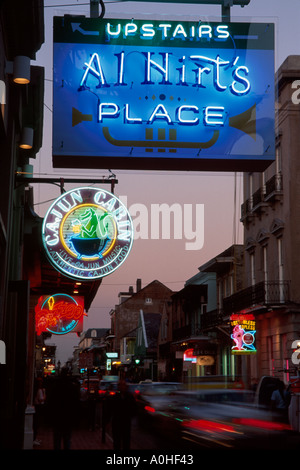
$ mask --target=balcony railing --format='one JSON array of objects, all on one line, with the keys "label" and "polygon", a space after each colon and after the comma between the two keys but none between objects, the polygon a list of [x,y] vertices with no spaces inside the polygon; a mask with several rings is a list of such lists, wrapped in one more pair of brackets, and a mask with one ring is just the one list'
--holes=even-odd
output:
[{"label": "balcony railing", "polygon": [[279,173],[277,173],[270,179],[266,182],[265,187],[265,200],[268,200],[277,194],[281,194],[281,193],[283,189],[282,179],[282,175]]},{"label": "balcony railing", "polygon": [[191,323],[193,324],[186,325],[182,327],[173,329],[173,341],[178,341],[183,339],[192,337],[200,334],[200,325],[197,323]]},{"label": "balcony railing", "polygon": [[229,315],[234,312],[237,312],[243,309],[261,305],[264,306],[279,306],[288,302],[289,302],[289,281],[263,281],[238,292],[229,297],[223,299],[223,309],[225,314]]},{"label": "balcony railing", "polygon": [[274,201],[282,196],[283,185],[282,182],[282,175],[279,173],[277,173],[265,183],[264,187],[259,188],[253,195],[242,204],[241,209],[241,219],[243,220],[247,217],[256,215],[254,213],[259,210],[268,203]]},{"label": "balcony railing", "polygon": [[254,208],[260,204],[264,202],[264,197],[263,188],[259,188],[253,195],[253,208]]},{"label": "balcony railing", "polygon": [[204,330],[214,327],[223,323],[224,319],[224,312],[216,309],[217,310],[209,311],[202,315],[201,320],[201,329]]}]

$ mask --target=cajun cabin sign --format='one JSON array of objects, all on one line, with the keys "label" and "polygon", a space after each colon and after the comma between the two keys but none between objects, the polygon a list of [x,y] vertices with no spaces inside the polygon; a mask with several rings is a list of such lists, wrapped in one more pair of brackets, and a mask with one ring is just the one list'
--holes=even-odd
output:
[{"label": "cajun cabin sign", "polygon": [[117,197],[105,190],[93,187],[81,187],[63,193],[52,205],[48,210],[43,222],[42,231],[43,244],[49,260],[56,269],[65,275],[78,280],[96,280],[113,272],[125,261],[131,249],[133,241],[133,223],[127,208]]}]

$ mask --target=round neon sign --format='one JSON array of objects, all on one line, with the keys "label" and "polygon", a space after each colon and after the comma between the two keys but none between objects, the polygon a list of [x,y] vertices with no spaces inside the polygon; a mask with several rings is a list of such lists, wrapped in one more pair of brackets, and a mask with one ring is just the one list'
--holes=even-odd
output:
[{"label": "round neon sign", "polygon": [[45,297],[41,297],[35,308],[35,312],[36,330],[38,335],[45,331],[59,335],[66,334],[75,330],[79,322],[83,320],[84,310],[83,301],[79,298],[74,298],[67,294],[60,293]]},{"label": "round neon sign", "polygon": [[54,267],[68,277],[83,280],[94,280],[104,277],[117,269],[126,259],[131,249],[133,240],[133,224],[129,212],[123,203],[115,196],[109,192],[102,189],[90,187],[81,187],[64,192],[50,207],[43,221],[42,234],[43,243],[47,256]]}]

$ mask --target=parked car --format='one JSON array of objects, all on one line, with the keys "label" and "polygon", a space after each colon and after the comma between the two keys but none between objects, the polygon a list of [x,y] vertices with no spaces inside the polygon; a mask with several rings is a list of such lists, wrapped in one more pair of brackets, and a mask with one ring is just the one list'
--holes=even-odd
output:
[{"label": "parked car", "polygon": [[99,382],[98,391],[98,397],[100,400],[105,398],[110,395],[115,395],[118,389],[119,377],[117,376],[106,376],[102,378],[103,379]]},{"label": "parked car", "polygon": [[91,377],[87,378],[84,378],[80,388],[80,392],[81,400],[84,401],[91,397],[97,396],[97,394],[99,383],[99,378],[95,377]]}]

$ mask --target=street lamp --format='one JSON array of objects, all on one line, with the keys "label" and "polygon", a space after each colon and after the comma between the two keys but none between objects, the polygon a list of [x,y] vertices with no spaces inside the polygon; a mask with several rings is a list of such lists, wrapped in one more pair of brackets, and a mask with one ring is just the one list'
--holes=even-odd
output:
[{"label": "street lamp", "polygon": [[28,84],[30,81],[30,58],[26,56],[17,56],[14,58],[13,67],[13,79],[15,83],[20,84]]}]

